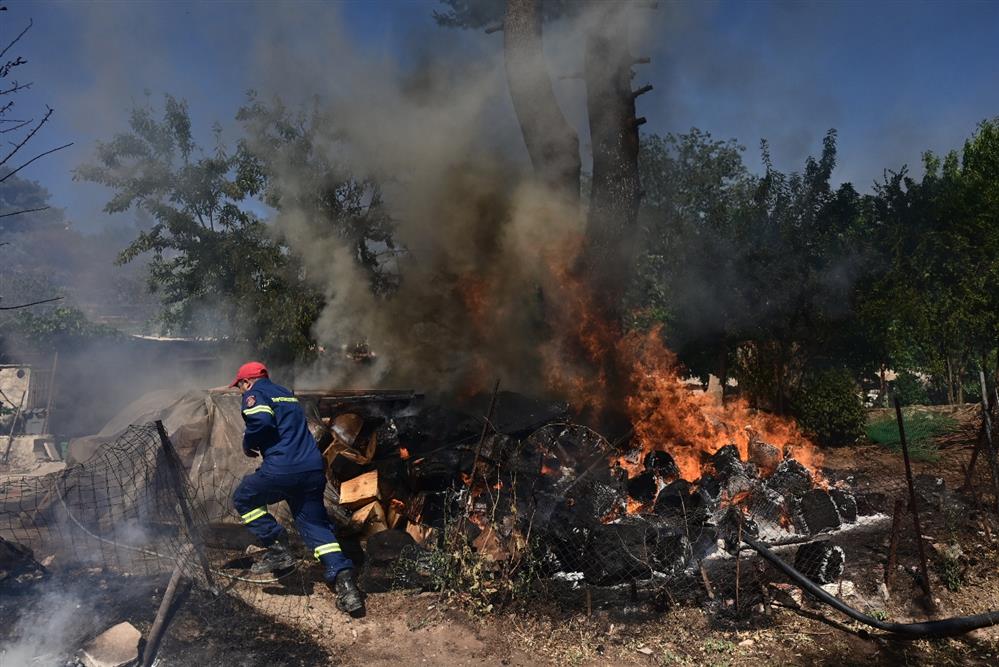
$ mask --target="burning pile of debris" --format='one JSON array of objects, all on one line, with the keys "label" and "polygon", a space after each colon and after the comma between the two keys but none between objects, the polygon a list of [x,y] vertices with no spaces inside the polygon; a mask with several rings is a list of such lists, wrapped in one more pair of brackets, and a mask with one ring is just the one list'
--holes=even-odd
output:
[{"label": "burning pile of debris", "polygon": [[858,522],[858,501],[844,484],[829,484],[819,472],[797,461],[792,450],[749,436],[746,457],[735,443],[699,455],[696,479],[689,479],[667,449],[628,448],[636,442],[633,435],[614,444],[590,429],[571,422],[567,404],[540,401],[512,392],[498,392],[491,401],[481,395],[462,411],[412,402],[395,414],[332,413],[314,423],[333,484],[329,508],[343,530],[361,537],[369,559],[365,583],[376,590],[391,583],[394,560],[407,551],[438,547],[456,525],[472,550],[494,565],[531,556],[538,574],[547,580],[608,587],[645,582],[658,586],[702,581],[704,562],[731,560],[745,535],[773,544],[804,544],[798,551],[799,568],[820,584],[837,580],[844,570],[844,550],[819,537]]}]

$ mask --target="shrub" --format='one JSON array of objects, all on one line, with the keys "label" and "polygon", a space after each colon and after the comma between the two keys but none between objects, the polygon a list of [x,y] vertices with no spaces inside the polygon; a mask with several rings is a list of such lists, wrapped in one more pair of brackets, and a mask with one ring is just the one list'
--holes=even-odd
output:
[{"label": "shrub", "polygon": [[802,428],[817,440],[819,444],[833,446],[853,443],[862,435],[865,422],[865,413],[857,385],[849,371],[842,369],[828,369],[807,374],[803,379],[801,388],[796,394],[793,406],[795,414]]},{"label": "shrub", "polygon": [[916,405],[925,405],[930,403],[930,399],[927,384],[917,375],[909,371],[900,371],[894,383],[894,392],[903,406]]}]

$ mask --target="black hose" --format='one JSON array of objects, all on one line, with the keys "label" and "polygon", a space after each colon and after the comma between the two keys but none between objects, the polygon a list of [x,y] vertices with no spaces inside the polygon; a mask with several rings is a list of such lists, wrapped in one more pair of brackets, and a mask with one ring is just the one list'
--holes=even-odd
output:
[{"label": "black hose", "polygon": [[825,603],[853,619],[883,631],[908,639],[937,638],[957,636],[981,628],[999,625],[999,611],[991,611],[970,616],[957,617],[917,623],[895,623],[882,621],[862,613],[833,596],[778,556],[762,543],[744,535],[742,541],[755,550],[765,559],[786,575],[799,586]]}]

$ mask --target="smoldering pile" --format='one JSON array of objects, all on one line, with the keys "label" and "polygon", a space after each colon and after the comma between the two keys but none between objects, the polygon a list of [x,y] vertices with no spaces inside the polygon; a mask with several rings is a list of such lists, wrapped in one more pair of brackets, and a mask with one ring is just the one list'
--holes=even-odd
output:
[{"label": "smoldering pile", "polygon": [[[417,559],[457,538],[497,570],[529,560],[535,579],[569,588],[667,587],[696,596],[704,593],[705,568],[729,568],[746,535],[771,544],[800,544],[798,568],[822,584],[839,579],[845,567],[845,551],[828,538],[848,532],[862,514],[856,497],[845,484],[831,485],[777,446],[755,440],[746,461],[735,445],[727,445],[703,457],[700,478],[686,481],[668,451],[628,452],[628,442],[613,443],[589,428],[573,423],[568,404],[537,400],[511,392],[499,392],[491,410],[488,396],[478,396],[460,409],[410,402],[399,410],[327,415],[322,426],[331,475],[339,484],[339,495],[329,508],[344,530],[363,539],[369,559],[362,582],[375,590],[399,584],[399,558]],[[623,456],[639,463],[630,475],[617,463]]]}]

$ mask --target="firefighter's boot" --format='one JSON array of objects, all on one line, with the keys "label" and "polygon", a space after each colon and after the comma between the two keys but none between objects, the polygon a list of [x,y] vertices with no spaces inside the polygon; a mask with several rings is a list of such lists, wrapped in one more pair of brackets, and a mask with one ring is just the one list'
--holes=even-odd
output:
[{"label": "firefighter's boot", "polygon": [[347,569],[341,571],[337,574],[333,583],[333,587],[336,597],[336,605],[339,610],[351,615],[355,615],[361,612],[364,607],[363,597],[354,580],[354,573],[353,569]]},{"label": "firefighter's boot", "polygon": [[290,569],[295,565],[295,560],[288,546],[286,537],[283,536],[269,546],[263,556],[252,565],[250,571],[254,574],[261,574]]}]

